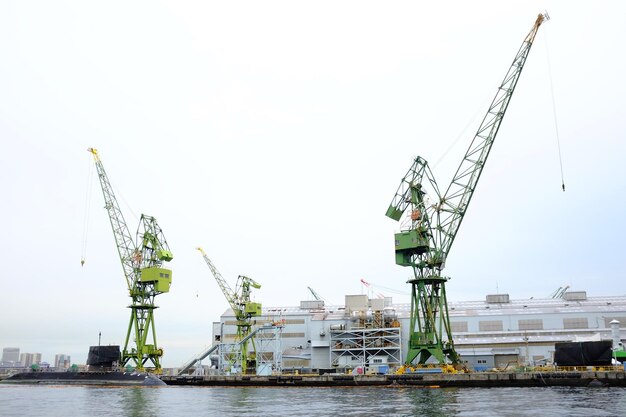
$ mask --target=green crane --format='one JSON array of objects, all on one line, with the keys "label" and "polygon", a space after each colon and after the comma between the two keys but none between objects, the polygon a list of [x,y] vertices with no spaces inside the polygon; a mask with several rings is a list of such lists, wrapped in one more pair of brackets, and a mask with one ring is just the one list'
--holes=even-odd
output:
[{"label": "green crane", "polygon": [[254,370],[256,365],[256,350],[254,338],[247,338],[251,332],[253,324],[252,317],[260,316],[262,313],[262,304],[250,301],[251,289],[260,289],[261,285],[247,276],[239,275],[234,292],[201,247],[196,248],[202,255],[235,315],[237,329],[236,342],[241,342],[240,347],[239,358],[233,358],[234,361],[233,366],[240,362],[242,373],[247,373],[248,369]]},{"label": "green crane", "polygon": [[307,287],[308,289],[311,293],[317,302],[318,301],[325,301],[323,297],[320,295],[313,289],[311,287]]},{"label": "green crane", "polygon": [[172,278],[172,270],[163,267],[163,263],[171,261],[173,257],[162,231],[154,217],[141,214],[139,227],[134,241],[125,221],[97,150],[89,147],[88,151],[93,154],[105,202],[105,207],[108,213],[131,300],[131,315],[120,361],[121,366],[133,366],[140,371],[147,370],[157,373],[161,373],[160,359],[164,351],[157,346],[154,315],[156,295],[169,292]]},{"label": "green crane", "polygon": [[454,347],[449,318],[445,286],[448,277],[442,275],[446,260],[469,204],[511,98],[540,25],[550,17],[540,13],[531,30],[525,38],[496,94],[446,192],[441,194],[426,160],[418,156],[402,181],[386,213],[393,220],[399,221],[408,208],[408,215],[400,233],[395,233],[395,252],[396,264],[413,268],[413,276],[408,282],[411,286],[410,338],[406,364],[423,364],[431,358],[441,363],[459,364],[460,360]]}]

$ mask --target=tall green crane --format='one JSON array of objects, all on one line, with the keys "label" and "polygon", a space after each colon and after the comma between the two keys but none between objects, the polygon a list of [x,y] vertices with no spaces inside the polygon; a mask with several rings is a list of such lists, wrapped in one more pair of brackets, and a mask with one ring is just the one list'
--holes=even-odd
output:
[{"label": "tall green crane", "polygon": [[469,204],[532,45],[540,25],[550,17],[540,14],[520,47],[472,141],[446,192],[441,194],[426,160],[418,156],[402,181],[386,213],[393,220],[399,221],[408,208],[408,215],[401,232],[395,234],[395,258],[398,265],[411,267],[414,275],[408,282],[412,287],[409,346],[405,364],[425,364],[431,357],[440,363],[459,363],[460,359],[454,347],[448,311],[445,284],[449,278],[442,275],[446,260]]},{"label": "tall green crane", "polygon": [[237,329],[236,342],[242,342],[239,354],[240,358],[235,358],[234,362],[241,364],[242,373],[247,373],[248,369],[254,370],[256,363],[256,350],[254,338],[246,338],[250,334],[253,326],[252,317],[260,316],[262,313],[262,303],[252,302],[250,298],[252,288],[258,289],[262,286],[247,276],[239,275],[234,292],[201,247],[196,248],[202,255],[205,261],[212,273],[235,315]]},{"label": "tall green crane", "polygon": [[160,359],[164,351],[157,345],[154,314],[156,296],[170,291],[172,276],[172,270],[163,267],[164,262],[172,261],[173,257],[162,231],[155,218],[142,214],[135,238],[133,240],[114,193],[97,150],[93,148],[88,148],[94,158],[105,201],[105,208],[108,213],[131,301],[131,315],[120,361],[121,366],[133,366],[140,371],[147,370],[157,373],[161,372]]}]

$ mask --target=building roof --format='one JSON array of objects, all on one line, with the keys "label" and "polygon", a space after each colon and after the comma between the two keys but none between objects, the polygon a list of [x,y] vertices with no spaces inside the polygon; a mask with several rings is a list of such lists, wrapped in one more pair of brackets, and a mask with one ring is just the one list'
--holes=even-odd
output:
[{"label": "building roof", "polygon": [[[570,300],[562,298],[538,298],[511,300],[505,303],[492,303],[485,301],[472,301],[448,302],[450,318],[485,316],[510,315],[530,315],[553,314],[582,313],[608,313],[612,312],[626,314],[626,296],[606,296],[588,297],[584,299],[576,300]],[[322,320],[335,319],[339,320],[345,318],[346,314],[345,305],[330,305],[316,310],[302,309],[296,306],[270,307],[263,308],[263,315],[280,316],[311,314],[314,319]],[[410,316],[410,303],[392,304],[399,318],[405,318]],[[234,315],[230,309],[223,314],[229,316]]]}]

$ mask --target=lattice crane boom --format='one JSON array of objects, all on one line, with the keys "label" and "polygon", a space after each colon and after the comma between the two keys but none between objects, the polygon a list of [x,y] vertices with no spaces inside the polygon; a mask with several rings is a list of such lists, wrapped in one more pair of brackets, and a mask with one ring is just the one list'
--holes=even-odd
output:
[{"label": "lattice crane boom", "polygon": [[87,149],[93,156],[104,197],[105,203],[105,208],[107,211],[112,228],[118,252],[129,291],[132,289],[137,279],[136,269],[134,264],[136,257],[133,255],[135,251],[135,244],[131,236],[130,232],[116,198],[102,162],[96,149],[92,148]]},{"label": "lattice crane boom", "polygon": [[439,247],[445,259],[456,236],[485,164],[516,86],[540,25],[546,20],[546,15],[539,14],[532,28],[524,40],[496,94],[446,192],[440,202],[438,226]]},{"label": "lattice crane boom", "polygon": [[311,293],[317,302],[318,301],[324,301],[323,297],[317,293],[314,289],[308,286],[308,289]]},{"label": "lattice crane boom", "polygon": [[219,287],[232,309],[235,314],[239,308],[239,302],[235,293],[228,284],[219,271],[205,252],[201,247],[196,248],[202,255],[207,265],[211,271]]}]

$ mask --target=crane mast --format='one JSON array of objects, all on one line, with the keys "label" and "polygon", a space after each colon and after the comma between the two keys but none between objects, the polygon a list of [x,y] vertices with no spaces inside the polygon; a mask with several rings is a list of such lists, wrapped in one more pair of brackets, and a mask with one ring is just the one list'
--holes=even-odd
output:
[{"label": "crane mast", "polygon": [[256,358],[256,351],[254,338],[248,338],[251,332],[253,324],[252,317],[259,316],[262,314],[262,306],[260,303],[252,302],[250,298],[252,288],[258,289],[262,286],[251,278],[241,275],[238,278],[234,292],[202,248],[198,247],[197,249],[202,255],[207,265],[211,271],[221,290],[235,315],[237,329],[236,342],[241,342],[239,356],[238,358],[232,358],[233,365],[240,364],[243,374],[247,373],[248,369],[254,369]]},{"label": "crane mast", "polygon": [[163,263],[171,261],[173,257],[162,231],[154,217],[142,215],[134,241],[124,218],[97,150],[89,147],[88,151],[93,155],[105,202],[105,208],[108,213],[131,301],[131,315],[120,360],[121,366],[133,366],[139,370],[147,369],[157,373],[161,372],[160,358],[163,354],[163,350],[157,346],[154,315],[156,296],[169,291],[172,277],[172,271],[163,267]]},{"label": "crane mast", "polygon": [[541,13],[519,49],[453,178],[445,193],[441,193],[426,160],[418,156],[403,179],[386,213],[388,217],[398,221],[410,207],[406,228],[395,234],[395,255],[397,265],[412,267],[414,277],[409,280],[412,290],[409,348],[406,363],[411,365],[415,360],[422,365],[433,356],[439,363],[459,363],[460,359],[454,348],[446,298],[445,283],[448,279],[441,272],[472,197],[531,48],[540,25],[549,18]]}]

